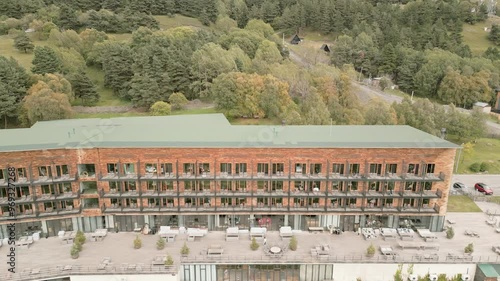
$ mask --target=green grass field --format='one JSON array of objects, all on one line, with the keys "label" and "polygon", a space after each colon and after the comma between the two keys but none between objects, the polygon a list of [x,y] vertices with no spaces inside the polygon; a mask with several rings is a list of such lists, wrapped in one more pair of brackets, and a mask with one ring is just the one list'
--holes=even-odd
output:
[{"label": "green grass field", "polygon": [[203,25],[198,19],[194,18],[192,18],[180,15],[176,15],[171,17],[169,16],[155,16],[155,19],[159,21],[160,28],[164,30],[181,26],[187,26],[197,28],[207,28],[209,27]]},{"label": "green grass field", "polygon": [[[476,162],[480,163],[483,162],[487,162],[489,166],[488,174],[500,174],[500,139],[485,138],[478,139],[471,154],[466,156],[462,151],[460,158],[455,161],[460,161],[458,170],[458,174],[473,174],[473,172],[469,170],[470,165]],[[451,140],[457,143],[457,141]]]},{"label": "green grass field", "polygon": [[453,196],[449,196],[448,198],[448,202],[447,211],[450,212],[481,212],[481,210],[474,202],[471,198],[465,195],[455,195]]},{"label": "green grass field", "polygon": [[500,24],[500,17],[495,16],[491,16],[484,22],[478,23],[474,25],[464,24],[463,29],[463,39],[465,44],[469,45],[473,54],[478,55],[482,54],[488,47],[493,47],[495,46],[492,42],[487,39],[489,33],[483,30],[486,27],[491,28],[492,24],[495,23]]},{"label": "green grass field", "polygon": [[[95,67],[87,67],[87,73],[89,77],[94,83],[97,87],[97,90],[100,96],[99,103],[98,101],[97,106],[116,106],[131,105],[131,101],[123,100],[114,95],[112,90],[104,86],[104,74],[102,70]],[[78,105],[77,101],[74,105]]]}]

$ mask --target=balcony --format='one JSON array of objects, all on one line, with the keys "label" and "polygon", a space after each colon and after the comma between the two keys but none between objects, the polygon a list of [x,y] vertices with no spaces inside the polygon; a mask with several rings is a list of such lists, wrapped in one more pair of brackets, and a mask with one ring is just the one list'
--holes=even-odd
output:
[{"label": "balcony", "polygon": [[390,195],[389,192],[385,192],[385,194],[383,191],[379,191],[370,189],[371,190],[368,190],[364,191],[364,195],[366,196],[373,197],[381,197],[385,195]]},{"label": "balcony", "polygon": [[[238,189],[233,189],[235,190],[229,189],[227,189],[217,190],[217,195],[224,196],[248,196],[252,194],[245,188],[240,188]],[[261,194],[265,195],[265,192],[261,192]]]},{"label": "balcony", "polygon": [[34,201],[34,197],[30,194],[28,195],[24,195],[20,197],[16,197],[15,200],[16,204],[23,203],[30,203]]},{"label": "balcony", "polygon": [[[253,177],[250,175],[246,172],[236,172],[233,176],[234,179],[250,179]],[[230,175],[227,176],[230,177]]]},{"label": "balcony", "polygon": [[375,173],[367,173],[366,175],[365,173],[365,178],[369,180],[376,181],[389,181],[391,180],[396,181],[401,180],[401,176],[395,173],[387,173],[383,174]]},{"label": "balcony", "polygon": [[68,205],[70,206],[66,206],[66,208],[58,209],[57,211],[58,215],[78,214],[81,212],[81,206],[77,207],[79,208],[74,208],[74,206]]},{"label": "balcony", "polygon": [[346,195],[346,193],[341,191],[342,190],[337,189],[333,189],[328,191],[328,196],[331,197],[345,197]]},{"label": "balcony", "polygon": [[129,197],[137,197],[140,195],[139,194],[136,189],[132,189],[121,192],[117,189],[113,188],[108,192],[104,192],[104,190],[100,190],[99,193],[100,197],[105,198],[110,198]]},{"label": "balcony", "polygon": [[166,205],[162,206],[160,206],[160,211],[163,212],[171,212],[178,211],[178,206],[174,206],[174,203],[166,203]]},{"label": "balcony", "polygon": [[345,207],[345,211],[348,212],[361,212],[362,210],[362,208],[361,207],[356,205],[357,204],[351,203],[353,204],[346,204]]},{"label": "balcony", "polygon": [[[35,180],[32,182],[35,184],[48,183],[52,183],[53,181],[53,177],[47,176],[40,176]],[[20,181],[23,178],[19,178]],[[24,177],[23,179],[25,179]]]},{"label": "balcony", "polygon": [[138,197],[139,195],[138,191],[135,189],[128,189],[130,190],[125,190],[122,192],[121,193],[121,197]]},{"label": "balcony", "polygon": [[343,173],[331,173],[330,175],[330,179],[338,179],[340,180],[347,179],[347,176]]},{"label": "balcony", "polygon": [[[26,186],[30,184],[30,180],[29,182],[28,178],[24,177],[19,177],[15,183],[14,181],[14,185],[17,186]],[[7,185],[7,182],[6,183]]]},{"label": "balcony", "polygon": [[424,190],[422,196],[422,197],[427,198],[441,198],[442,196],[442,191],[440,190]]},{"label": "balcony", "polygon": [[140,194],[144,197],[151,197],[166,196],[170,195],[171,196],[177,195],[177,191],[176,191],[172,189],[170,190],[148,190],[142,191],[142,194]]},{"label": "balcony", "polygon": [[271,178],[276,179],[286,179],[288,178],[288,174],[286,174],[282,171],[278,171],[274,173],[271,176]]},{"label": "balcony", "polygon": [[122,206],[122,212],[140,212],[141,210],[141,209],[138,204],[139,203],[129,203],[131,204]]},{"label": "balcony", "polygon": [[53,180],[53,182],[71,182],[76,180],[77,176],[77,174],[72,175],[70,174],[62,174],[62,175],[54,177]]},{"label": "balcony", "polygon": [[407,181],[444,181],[445,177],[444,173],[440,172],[439,174],[431,173],[416,174],[412,173],[406,173],[401,176],[401,178]]},{"label": "balcony", "polygon": [[[19,219],[28,218],[32,218],[36,217],[36,213],[32,210],[25,210],[24,213],[20,212],[16,212],[15,214],[15,218]],[[4,212],[2,216],[0,216],[0,221],[4,221],[7,220],[12,219],[12,218],[8,212]]]},{"label": "balcony", "polygon": [[75,199],[79,197],[80,193],[79,191],[75,192],[69,191],[70,192],[65,192],[57,194],[56,195],[56,199]]},{"label": "balcony", "polygon": [[121,180],[134,180],[138,179],[138,177],[137,173],[134,172],[122,173],[109,172],[105,174],[100,174],[100,180],[106,181]]},{"label": "balcony", "polygon": [[52,201],[56,199],[56,197],[55,193],[43,193],[39,196],[37,196],[35,200],[38,201]]},{"label": "balcony", "polygon": [[401,196],[406,197],[404,198],[413,197],[420,197],[422,196],[422,192],[420,190],[416,190],[408,189],[407,190],[403,190],[400,192]]},{"label": "balcony", "polygon": [[9,185],[8,184],[7,180],[3,179],[0,179],[0,187],[4,187]]},{"label": "balcony", "polygon": [[271,177],[269,173],[261,172],[257,172],[255,176],[254,177],[254,178],[259,179],[270,179]]},{"label": "balcony", "polygon": [[152,180],[156,179],[163,180],[167,180],[171,179],[171,180],[176,178],[176,174],[172,172],[159,173],[155,172],[146,172],[145,174],[140,176],[141,179],[148,179]]},{"label": "balcony", "polygon": [[372,203],[368,203],[370,204],[365,204],[367,205],[363,207],[363,210],[366,212],[378,212],[382,211],[382,206]]}]

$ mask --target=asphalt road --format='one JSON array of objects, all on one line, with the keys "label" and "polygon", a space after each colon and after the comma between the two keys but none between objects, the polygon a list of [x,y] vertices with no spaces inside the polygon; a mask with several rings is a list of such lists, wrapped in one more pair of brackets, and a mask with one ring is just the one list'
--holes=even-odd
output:
[{"label": "asphalt road", "polygon": [[456,182],[460,182],[465,184],[468,188],[468,189],[473,191],[474,189],[474,184],[480,182],[487,184],[493,191],[493,195],[497,195],[500,196],[500,175],[496,174],[498,175],[453,175],[452,180],[452,184]]}]

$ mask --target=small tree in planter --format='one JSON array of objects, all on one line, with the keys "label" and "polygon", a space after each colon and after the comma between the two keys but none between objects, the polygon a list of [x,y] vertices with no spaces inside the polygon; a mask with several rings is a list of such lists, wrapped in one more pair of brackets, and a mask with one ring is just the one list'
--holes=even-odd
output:
[{"label": "small tree in planter", "polygon": [[76,242],[83,245],[86,241],[86,237],[84,233],[83,232],[79,230],[80,231],[77,231],[75,238],[75,242]]},{"label": "small tree in planter", "polygon": [[71,246],[70,254],[73,259],[77,259],[79,256],[80,251],[77,246],[79,244],[73,244],[72,248]]},{"label": "small tree in planter", "polygon": [[449,239],[452,239],[453,238],[455,233],[454,232],[453,226],[452,228],[451,226],[447,229],[446,233],[446,237]]},{"label": "small tree in planter", "polygon": [[370,244],[370,245],[367,249],[366,253],[367,257],[373,257],[375,254],[375,250],[376,252],[375,246],[372,244]]},{"label": "small tree in planter", "polygon": [[187,246],[186,241],[180,251],[180,252],[182,256],[186,256],[189,255],[190,251],[189,247]]},{"label": "small tree in planter", "polygon": [[255,238],[256,237],[252,238],[252,241],[250,247],[252,251],[256,251],[259,247],[259,245],[256,240]]},{"label": "small tree in planter", "polygon": [[292,236],[290,242],[289,241],[289,246],[290,250],[295,251],[297,250],[298,244],[297,240],[295,236]]},{"label": "small tree in planter", "polygon": [[165,240],[161,237],[159,237],[158,242],[157,240],[156,246],[158,250],[163,250],[165,247]]},{"label": "small tree in planter", "polygon": [[79,252],[82,251],[83,247],[81,243],[75,240],[75,242],[74,242],[72,247],[75,247]]},{"label": "small tree in planter", "polygon": [[473,243],[469,243],[464,249],[464,252],[468,254],[472,254],[474,250],[474,248]]},{"label": "small tree in planter", "polygon": [[136,249],[140,249],[142,246],[142,241],[139,236],[140,235],[137,235],[133,242],[134,248]]},{"label": "small tree in planter", "polygon": [[165,261],[165,266],[172,266],[174,263],[174,261],[172,257],[173,256],[167,255],[167,257]]}]

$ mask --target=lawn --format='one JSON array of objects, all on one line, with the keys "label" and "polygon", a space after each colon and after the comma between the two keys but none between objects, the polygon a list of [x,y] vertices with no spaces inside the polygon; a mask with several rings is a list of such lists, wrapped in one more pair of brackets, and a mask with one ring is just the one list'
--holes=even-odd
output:
[{"label": "lawn", "polygon": [[261,119],[241,118],[235,118],[237,119],[232,119],[231,118],[230,123],[234,125],[281,125],[281,120],[277,119],[266,119],[268,118]]},{"label": "lawn", "polygon": [[[470,164],[477,162],[479,163],[486,162],[490,165],[489,166],[488,174],[500,174],[500,139],[482,138],[483,139],[478,139],[470,155],[465,155],[463,151],[461,152],[463,153],[457,152],[457,154],[461,154],[459,160],[457,157],[456,161],[460,161],[458,170],[458,174],[473,174],[473,172],[469,170]],[[453,142],[460,144],[460,142],[455,141]]]},{"label": "lawn", "polygon": [[[31,63],[33,59],[33,53],[25,53],[21,52],[14,48],[14,40],[7,35],[3,35],[1,36],[0,37],[0,55],[7,57],[7,58],[12,57],[18,61],[20,65],[21,65],[29,71],[31,67]],[[34,42],[35,45],[40,45],[39,42]]]},{"label": "lawn", "polygon": [[[114,95],[112,90],[104,86],[104,74],[102,70],[98,68],[94,67],[87,67],[87,73],[89,77],[97,87],[97,90],[100,96],[99,103],[98,101],[97,106],[120,106],[129,105],[132,103],[129,101],[120,99]],[[79,105],[77,100],[74,105]]]},{"label": "lawn", "polygon": [[471,198],[466,195],[454,195],[448,197],[448,201],[447,212],[481,212],[481,210],[474,202]]},{"label": "lawn", "polygon": [[77,113],[74,117],[75,119],[96,118],[107,118],[124,117],[145,116],[149,115],[147,114],[149,113],[132,111],[131,112],[119,113]]},{"label": "lawn", "polygon": [[464,24],[463,29],[463,39],[465,44],[469,45],[473,54],[477,55],[481,54],[489,47],[493,47],[495,46],[492,42],[487,39],[488,32],[484,31],[485,27],[491,28],[492,24],[495,23],[500,24],[500,17],[495,16],[491,16],[484,22],[478,23],[474,25]]},{"label": "lawn", "polygon": [[209,27],[203,25],[199,20],[195,18],[187,17],[180,15],[175,15],[171,17],[169,16],[155,16],[155,18],[159,23],[160,29],[164,30],[181,26],[187,26],[197,28],[207,28]]}]

